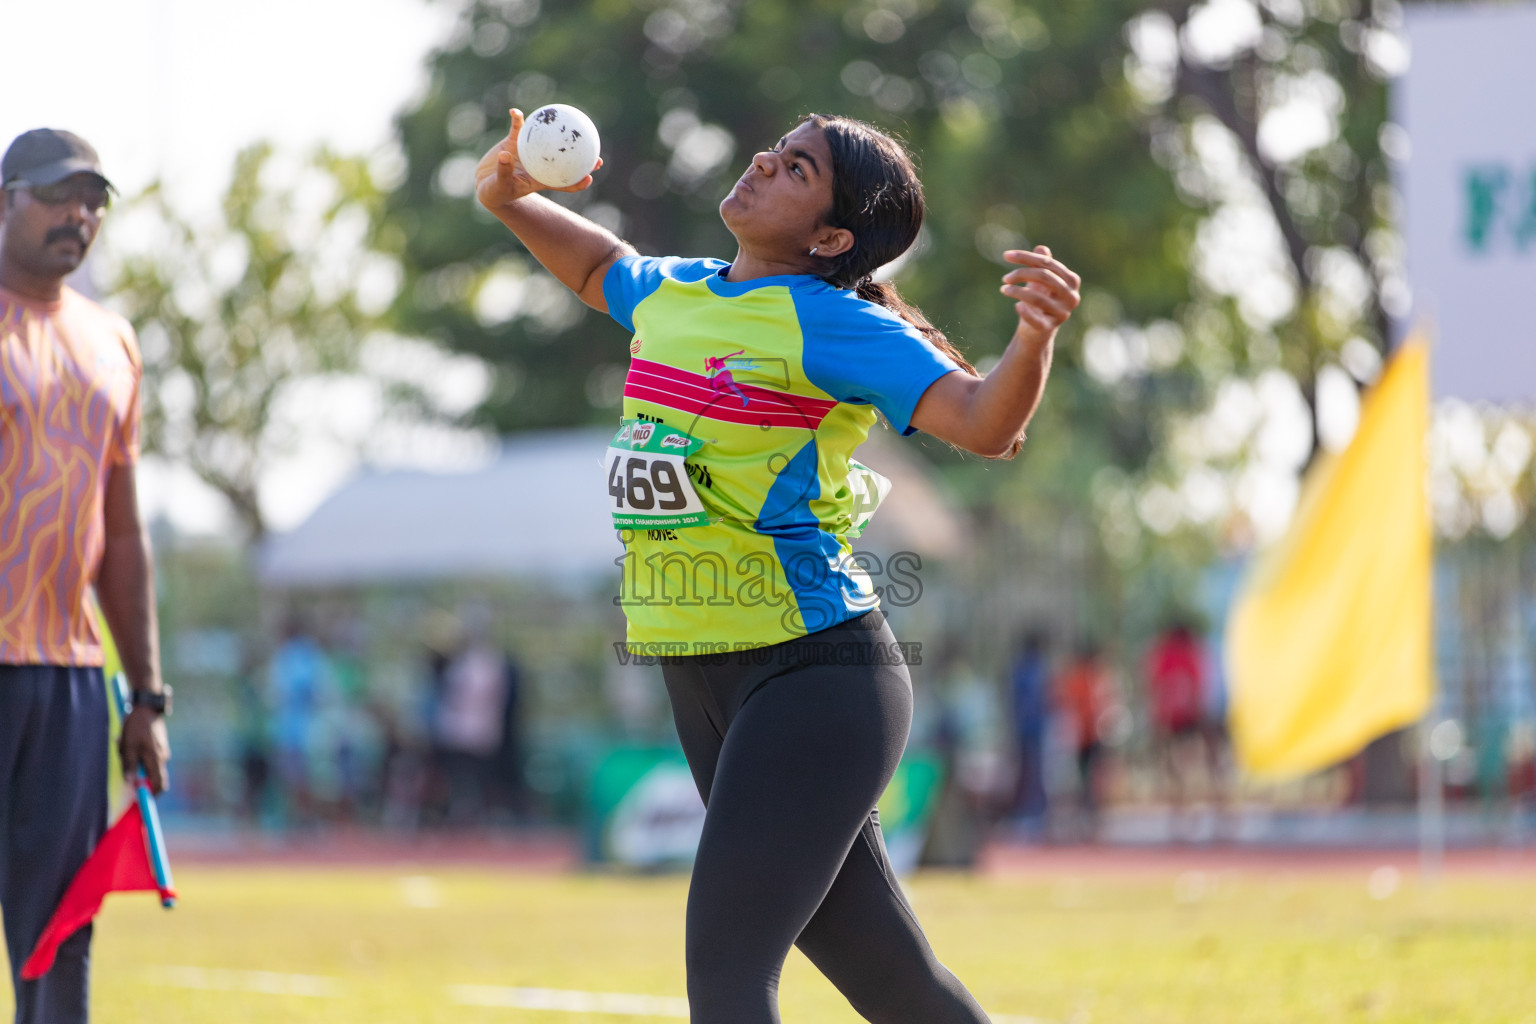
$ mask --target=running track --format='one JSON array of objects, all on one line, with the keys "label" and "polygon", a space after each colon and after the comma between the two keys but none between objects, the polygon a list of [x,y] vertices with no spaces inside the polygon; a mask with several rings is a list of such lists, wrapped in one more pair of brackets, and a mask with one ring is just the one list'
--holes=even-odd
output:
[{"label": "running track", "polygon": [[[556,832],[517,835],[478,833],[395,836],[351,827],[292,837],[255,833],[244,835],[170,832],[168,842],[175,866],[421,866],[498,868],[530,872],[563,872],[582,867],[580,844],[576,837]],[[1191,871],[1255,873],[1366,873],[1388,865],[1408,875],[1418,871],[1419,855],[1415,848],[1306,848],[1217,845],[1147,846],[1039,846],[993,842],[982,850],[977,867],[982,874],[1006,877],[1082,875],[1105,876],[1165,876]],[[1444,871],[1449,874],[1536,874],[1536,846],[1451,849],[1444,854]]]}]

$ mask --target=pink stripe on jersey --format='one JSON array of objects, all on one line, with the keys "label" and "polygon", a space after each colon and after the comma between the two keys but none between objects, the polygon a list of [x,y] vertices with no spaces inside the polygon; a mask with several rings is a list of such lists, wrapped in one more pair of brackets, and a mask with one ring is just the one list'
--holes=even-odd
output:
[{"label": "pink stripe on jersey", "polygon": [[830,399],[820,399],[728,380],[725,373],[713,378],[663,364],[637,358],[632,360],[624,390],[626,397],[666,406],[684,412],[730,423],[816,429],[824,417],[839,403]]}]

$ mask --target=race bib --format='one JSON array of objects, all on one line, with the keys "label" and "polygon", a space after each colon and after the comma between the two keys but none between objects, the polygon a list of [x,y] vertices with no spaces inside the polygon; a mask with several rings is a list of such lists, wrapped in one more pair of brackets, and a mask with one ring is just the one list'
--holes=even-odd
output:
[{"label": "race bib", "polygon": [[700,448],[704,442],[662,424],[643,420],[625,419],[605,454],[609,498],[614,527],[621,530],[666,530],[705,525],[710,520],[686,472],[685,458]]}]

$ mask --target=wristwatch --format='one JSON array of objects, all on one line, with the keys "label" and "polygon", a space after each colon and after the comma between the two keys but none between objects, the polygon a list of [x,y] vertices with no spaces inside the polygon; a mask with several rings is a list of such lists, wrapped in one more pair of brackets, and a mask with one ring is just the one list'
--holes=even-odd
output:
[{"label": "wristwatch", "polygon": [[172,708],[172,687],[165,686],[159,691],[133,690],[131,694],[130,701],[133,707],[146,707],[162,715],[170,715]]}]

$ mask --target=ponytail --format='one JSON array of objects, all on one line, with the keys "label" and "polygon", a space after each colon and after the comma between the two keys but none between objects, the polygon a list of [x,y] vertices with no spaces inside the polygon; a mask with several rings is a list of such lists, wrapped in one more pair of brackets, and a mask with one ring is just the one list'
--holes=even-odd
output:
[{"label": "ponytail", "polygon": [[953,344],[944,333],[930,322],[918,307],[912,305],[902,298],[893,284],[866,279],[856,286],[857,297],[881,306],[896,314],[916,328],[932,344],[970,374],[979,376],[977,370]]},{"label": "ponytail", "polygon": [[[907,302],[899,293],[895,286],[888,282],[877,282],[869,277],[856,284],[856,294],[860,298],[878,305],[896,314],[916,328],[932,345],[952,360],[962,369],[973,376],[981,376],[977,370],[940,329],[933,325],[919,308]],[[1015,438],[1007,452],[995,458],[1001,460],[1012,460],[1022,448],[1024,438],[1022,434]]]},{"label": "ponytail", "polygon": [[[816,273],[832,287],[855,290],[858,297],[886,308],[911,324],[935,347],[971,375],[979,376],[973,365],[918,308],[906,302],[891,283],[872,280],[873,271],[906,252],[918,237],[925,211],[922,188],[910,155],[900,143],[869,124],[848,118],[809,113],[800,123],[810,123],[823,130],[833,157],[833,201],[828,222],[852,231],[854,247],[826,261]],[[1022,447],[1022,434],[1000,458],[1012,459]]]}]

